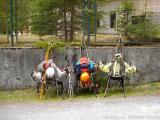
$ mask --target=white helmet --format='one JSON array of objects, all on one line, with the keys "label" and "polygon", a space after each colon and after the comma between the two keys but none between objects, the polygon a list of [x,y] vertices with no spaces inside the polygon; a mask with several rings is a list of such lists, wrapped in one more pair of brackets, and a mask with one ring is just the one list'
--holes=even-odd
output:
[{"label": "white helmet", "polygon": [[117,53],[116,52],[115,57],[122,58],[122,54],[121,53]]},{"label": "white helmet", "polygon": [[47,78],[53,78],[55,74],[55,72],[54,68],[50,67],[48,69],[47,67],[46,74]]},{"label": "white helmet", "polygon": [[122,54],[120,53],[116,53],[115,56],[115,60],[119,62],[122,62],[123,58],[122,59]]}]

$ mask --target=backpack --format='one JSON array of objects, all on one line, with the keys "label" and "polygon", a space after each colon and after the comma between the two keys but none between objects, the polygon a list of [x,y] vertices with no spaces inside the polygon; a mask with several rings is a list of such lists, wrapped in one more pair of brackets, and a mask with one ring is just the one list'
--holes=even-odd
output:
[{"label": "backpack", "polygon": [[[122,62],[120,65],[120,69],[119,74],[121,74],[116,76],[124,76],[125,74],[124,75],[125,71],[125,62]],[[116,60],[112,61],[112,63],[110,69],[110,75],[113,76],[113,69],[115,61]]]}]

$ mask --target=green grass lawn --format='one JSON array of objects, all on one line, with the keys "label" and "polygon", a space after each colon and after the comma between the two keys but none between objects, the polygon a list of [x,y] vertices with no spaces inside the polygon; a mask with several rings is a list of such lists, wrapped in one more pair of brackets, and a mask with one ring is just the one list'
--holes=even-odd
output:
[{"label": "green grass lawn", "polygon": [[[15,102],[40,102],[40,101],[35,89],[31,88],[27,89],[19,90],[1,90],[0,93],[0,103]],[[126,97],[133,96],[138,96],[151,95],[155,95],[160,94],[160,82],[154,82],[156,83],[144,84],[146,85],[132,86],[127,86],[126,89]],[[70,100],[70,99],[74,100],[91,99],[103,98],[104,93],[103,89],[101,89],[99,95],[98,93],[98,97],[94,97],[96,96],[91,92],[87,90],[87,91],[84,90],[80,92],[80,96],[78,96],[71,98],[67,98],[64,100]],[[57,98],[56,95],[55,90],[50,88],[50,89],[47,90],[47,92],[45,96],[45,100],[42,101],[60,101],[63,99],[60,97]],[[120,89],[116,87],[112,87],[109,91],[106,98],[123,97],[123,93]]]}]

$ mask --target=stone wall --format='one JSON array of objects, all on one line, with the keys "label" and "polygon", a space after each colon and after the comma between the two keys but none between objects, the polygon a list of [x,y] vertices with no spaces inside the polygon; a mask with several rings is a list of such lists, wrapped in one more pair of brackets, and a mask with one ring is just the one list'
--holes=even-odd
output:
[{"label": "stone wall", "polygon": [[[23,88],[34,86],[34,83],[30,75],[31,73],[38,64],[43,60],[44,60],[44,50],[42,49],[30,48],[0,48],[0,88],[2,89]],[[136,75],[129,76],[129,79],[130,83],[147,83],[160,80],[160,48],[138,47],[124,47],[123,52],[124,60],[129,63],[131,62],[131,64],[137,66],[140,72]],[[90,59],[97,62],[101,60],[108,62],[109,62],[113,59],[115,48],[109,47],[103,47],[99,48],[97,47],[95,48],[90,48],[88,51]],[[73,49],[65,50],[59,50],[57,49],[53,51],[54,55],[52,57],[56,64],[61,68],[65,67],[67,64],[66,56],[67,54],[70,62],[71,64],[73,57],[73,56],[77,56],[78,59],[79,57],[79,49],[77,48],[71,48]]]},{"label": "stone wall", "polygon": [[[160,80],[160,48],[156,47],[151,47],[153,48],[147,47],[125,47],[122,52],[123,52],[123,56],[125,61],[128,63],[137,67],[139,71],[139,73],[134,75],[127,75],[128,80],[129,84],[139,84],[152,82]],[[95,47],[94,48],[90,48],[88,51],[90,59],[97,62],[102,61],[109,62],[113,60],[115,51],[115,48],[111,47],[100,47],[102,48]],[[69,53],[71,63],[72,61],[72,57],[70,56],[77,55],[78,59],[79,57],[79,49],[75,49],[75,47],[73,50],[69,50],[69,52],[59,52],[57,51],[54,58],[57,62],[58,66],[63,66],[66,64],[67,64],[65,60],[65,55],[63,54],[67,54]]]},{"label": "stone wall", "polygon": [[39,64],[43,59],[44,57],[44,51],[43,49],[27,48],[1,48],[0,51],[0,88],[3,89],[20,88],[24,88],[35,85],[34,84],[33,81],[31,78],[31,73],[34,69],[35,65]]}]

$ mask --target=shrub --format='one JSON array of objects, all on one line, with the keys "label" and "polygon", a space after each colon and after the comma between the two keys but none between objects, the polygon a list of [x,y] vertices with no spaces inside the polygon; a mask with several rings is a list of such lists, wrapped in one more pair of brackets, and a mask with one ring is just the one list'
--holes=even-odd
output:
[{"label": "shrub", "polygon": [[148,41],[152,41],[156,39],[160,36],[160,26],[151,22],[152,21],[145,21],[134,25],[130,25],[129,24],[128,29],[130,36],[132,36],[137,39],[140,40]]}]

